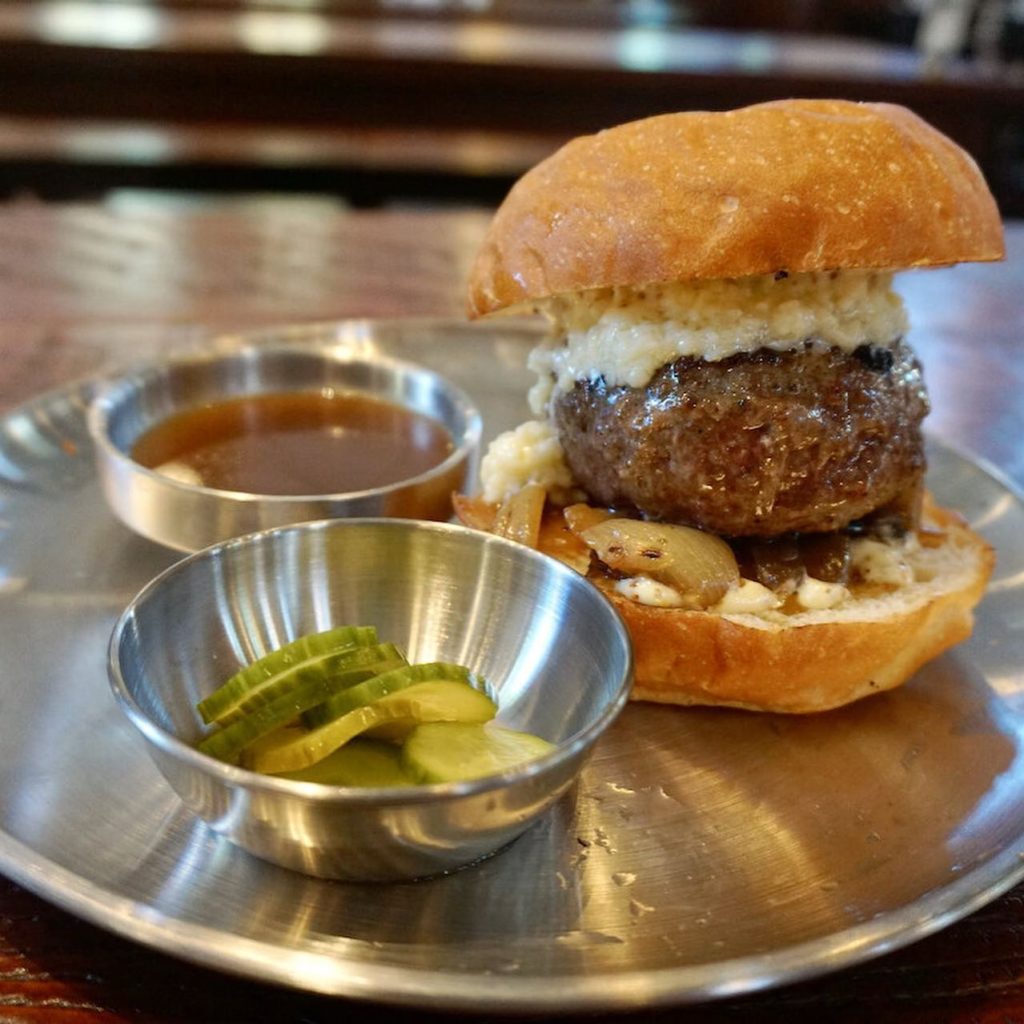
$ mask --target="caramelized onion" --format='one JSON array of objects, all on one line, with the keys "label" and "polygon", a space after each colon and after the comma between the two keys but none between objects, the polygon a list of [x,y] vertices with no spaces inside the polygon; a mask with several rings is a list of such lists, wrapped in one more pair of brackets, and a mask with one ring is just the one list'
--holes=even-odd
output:
[{"label": "caramelized onion", "polygon": [[529,484],[516,492],[499,506],[492,532],[532,548],[537,548],[542,514],[546,498],[546,489],[538,484]]},{"label": "caramelized onion", "polygon": [[498,507],[495,503],[486,502],[478,497],[471,497],[456,493],[451,496],[455,513],[460,522],[469,527],[484,532],[493,532]]},{"label": "caramelized onion", "polygon": [[744,575],[775,592],[790,592],[796,589],[804,575],[804,568],[799,547],[795,538],[789,537],[769,540],[750,539],[744,546],[743,561]]},{"label": "caramelized onion", "polygon": [[850,569],[850,536],[842,531],[786,537],[771,540],[749,539],[736,542],[742,574],[779,594],[794,592],[806,576],[825,582],[844,584],[848,582]]},{"label": "caramelized onion", "polygon": [[740,577],[734,554],[728,544],[717,536],[688,527],[629,519],[611,518],[582,530],[581,535],[600,560],[612,569],[625,575],[649,577],[674,589],[693,607],[707,607],[716,603]]},{"label": "caramelized onion", "polygon": [[551,555],[582,575],[587,575],[591,565],[591,551],[579,534],[570,529],[563,514],[563,508],[547,505],[542,517],[538,545],[540,550]]},{"label": "caramelized onion", "polygon": [[585,503],[577,503],[564,508],[563,515],[566,523],[573,532],[580,534],[587,529],[616,516],[610,509],[591,506]]},{"label": "caramelized onion", "polygon": [[850,538],[844,531],[831,533],[807,535],[801,537],[799,544],[801,558],[807,573],[812,578],[826,582],[846,584],[849,580],[850,564]]}]

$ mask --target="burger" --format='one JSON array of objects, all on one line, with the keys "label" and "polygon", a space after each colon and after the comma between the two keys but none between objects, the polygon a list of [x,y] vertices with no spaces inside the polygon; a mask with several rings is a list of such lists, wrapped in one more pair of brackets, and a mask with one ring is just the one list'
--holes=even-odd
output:
[{"label": "burger", "polygon": [[528,395],[533,418],[494,440],[481,463],[482,494],[456,498],[456,512],[467,524],[515,538],[569,562],[605,593],[627,622],[635,648],[635,699],[801,713],[829,709],[899,685],[939,653],[967,637],[993,565],[993,551],[954,511],[937,506],[926,489],[922,424],[930,405],[893,277],[899,271],[1004,257],[999,211],[976,165],[962,149],[911,112],[896,105],[789,99],[726,112],[691,112],[651,117],[574,140],[523,176],[498,208],[470,273],[469,315],[540,312],[551,327],[528,360],[538,379]]}]

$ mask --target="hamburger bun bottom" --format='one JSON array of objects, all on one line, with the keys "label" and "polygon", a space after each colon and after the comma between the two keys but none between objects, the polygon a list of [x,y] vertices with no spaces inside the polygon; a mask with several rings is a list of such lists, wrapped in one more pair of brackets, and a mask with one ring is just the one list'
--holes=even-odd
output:
[{"label": "hamburger bun bottom", "polygon": [[[929,498],[926,502],[922,525],[929,533],[929,578],[862,598],[858,596],[833,609],[797,613],[783,619],[752,614],[727,614],[643,605],[618,593],[610,577],[588,574],[622,616],[632,637],[635,665],[632,699],[674,704],[722,706],[769,712],[812,713],[835,708],[904,683],[924,664],[972,634],[974,608],[981,599],[996,560],[992,548],[953,511],[939,507]],[[587,574],[590,553],[579,550],[582,543],[565,525],[559,510],[551,510],[540,533],[538,548]],[[465,525],[493,532],[498,506],[457,495],[455,512]]]}]

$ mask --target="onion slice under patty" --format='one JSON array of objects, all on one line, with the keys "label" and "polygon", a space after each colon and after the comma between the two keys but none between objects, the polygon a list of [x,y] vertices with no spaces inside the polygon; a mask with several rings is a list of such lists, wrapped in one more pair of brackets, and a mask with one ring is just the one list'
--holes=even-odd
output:
[{"label": "onion slice under patty", "polygon": [[737,562],[731,547],[718,536],[685,526],[611,517],[584,530],[579,534],[601,561],[616,572],[631,576],[645,576],[671,587],[681,595],[687,605],[696,608],[706,608],[717,603],[740,578]]}]

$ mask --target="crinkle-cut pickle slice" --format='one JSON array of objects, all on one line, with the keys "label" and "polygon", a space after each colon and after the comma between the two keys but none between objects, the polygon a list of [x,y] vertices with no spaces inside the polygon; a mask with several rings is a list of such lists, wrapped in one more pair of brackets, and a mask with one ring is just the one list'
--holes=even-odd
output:
[{"label": "crinkle-cut pickle slice", "polygon": [[359,707],[367,705],[410,686],[429,681],[446,680],[472,685],[473,678],[467,667],[445,662],[435,662],[403,666],[378,675],[340,691],[323,703],[312,708],[303,715],[303,724],[310,729],[319,727]]},{"label": "crinkle-cut pickle slice", "polygon": [[421,783],[442,783],[468,780],[499,774],[527,762],[541,758],[555,749],[555,745],[538,736],[501,727],[490,721],[481,723],[442,721],[418,725],[406,738],[402,750],[402,760],[410,777]]},{"label": "crinkle-cut pickle slice", "polygon": [[254,706],[262,699],[273,699],[280,691],[275,689],[284,677],[305,664],[334,652],[377,645],[377,630],[371,626],[342,626],[319,633],[305,635],[264,656],[238,672],[197,705],[198,712],[207,724],[218,723],[225,724],[241,716],[246,706]]},{"label": "crinkle-cut pickle slice", "polygon": [[316,763],[294,772],[281,773],[278,777],[325,785],[379,788],[414,785],[417,780],[409,775],[402,762],[401,748],[392,743],[361,737],[356,737]]},{"label": "crinkle-cut pickle slice", "polygon": [[297,771],[321,760],[353,738],[381,725],[401,724],[406,732],[421,723],[436,721],[485,721],[493,718],[497,710],[495,703],[485,694],[464,682],[447,679],[436,679],[415,684],[347,712],[334,720],[313,730],[291,727],[272,732],[242,750],[242,765],[255,771],[273,774]]}]

